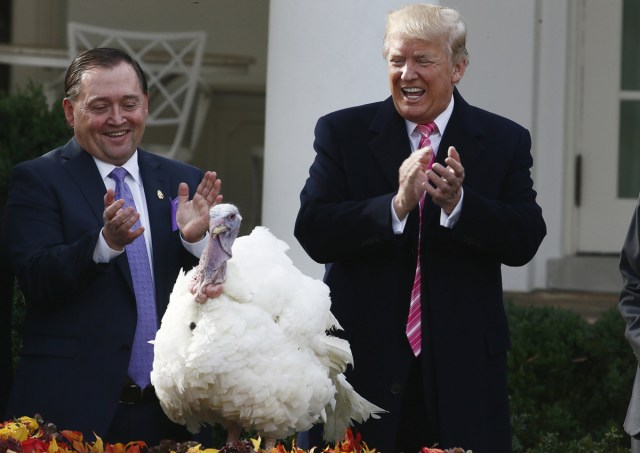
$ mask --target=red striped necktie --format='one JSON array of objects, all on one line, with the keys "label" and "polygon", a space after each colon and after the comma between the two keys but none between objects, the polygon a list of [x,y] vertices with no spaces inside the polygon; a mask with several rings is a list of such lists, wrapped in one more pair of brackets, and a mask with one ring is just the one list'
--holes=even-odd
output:
[{"label": "red striped necktie", "polygon": [[[421,353],[422,346],[421,329],[421,292],[420,249],[422,222],[422,211],[425,197],[424,193],[419,202],[419,230],[418,243],[417,264],[413,287],[411,295],[411,299],[406,331],[407,337],[412,350],[416,357]],[[434,122],[426,124],[420,124],[416,126],[416,129],[421,135],[419,146],[421,148],[432,145],[429,136],[439,130]],[[435,158],[435,154],[433,154],[430,162],[428,168],[431,168]]]}]

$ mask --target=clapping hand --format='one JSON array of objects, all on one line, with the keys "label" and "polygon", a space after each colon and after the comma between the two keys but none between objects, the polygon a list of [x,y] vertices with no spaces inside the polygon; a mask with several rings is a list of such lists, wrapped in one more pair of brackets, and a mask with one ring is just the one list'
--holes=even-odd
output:
[{"label": "clapping hand", "polygon": [[183,237],[187,242],[194,243],[204,238],[205,234],[209,227],[209,223],[210,219],[209,214],[210,207],[222,202],[223,197],[220,193],[221,187],[221,180],[218,179],[216,172],[207,171],[197,188],[193,199],[189,201],[189,189],[187,183],[180,183],[178,193],[178,206],[176,218],[177,223]]}]

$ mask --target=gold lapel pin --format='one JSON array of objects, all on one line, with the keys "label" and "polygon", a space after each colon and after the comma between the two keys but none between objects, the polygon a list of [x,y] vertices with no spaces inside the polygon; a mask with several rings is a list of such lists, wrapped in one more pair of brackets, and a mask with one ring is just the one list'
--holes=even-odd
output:
[{"label": "gold lapel pin", "polygon": [[161,190],[157,190],[157,195],[158,199],[162,200],[163,198],[164,200],[164,195],[162,191]]}]

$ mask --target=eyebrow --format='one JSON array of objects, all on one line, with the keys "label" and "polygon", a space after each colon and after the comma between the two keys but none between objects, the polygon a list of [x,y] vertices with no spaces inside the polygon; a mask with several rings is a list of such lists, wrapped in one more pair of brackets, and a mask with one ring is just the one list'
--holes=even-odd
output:
[{"label": "eyebrow", "polygon": [[[111,97],[109,96],[100,96],[93,98],[88,101],[88,105],[94,102],[106,101],[110,101]],[[123,100],[127,101],[128,100],[139,100],[140,96],[133,94],[129,94],[122,97]]]}]

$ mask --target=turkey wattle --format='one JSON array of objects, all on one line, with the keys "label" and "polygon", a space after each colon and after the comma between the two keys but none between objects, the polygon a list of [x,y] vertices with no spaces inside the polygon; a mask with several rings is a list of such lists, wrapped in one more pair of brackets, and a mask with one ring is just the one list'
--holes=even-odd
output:
[{"label": "turkey wattle", "polygon": [[[271,442],[308,429],[316,423],[323,423],[325,441],[338,441],[353,421],[362,422],[385,411],[358,395],[342,374],[353,361],[348,342],[327,333],[340,327],[330,310],[329,289],[322,281],[306,276],[297,269],[287,255],[288,246],[263,227],[256,227],[250,235],[237,238],[241,217],[236,207],[226,203],[210,208],[210,241],[197,267],[187,273],[181,272],[175,284],[168,307],[154,342],[155,357],[151,379],[161,404],[168,417],[195,433],[204,424],[220,423],[229,433],[228,442],[237,440],[242,428],[257,431]],[[215,299],[207,299],[204,289],[209,285],[223,284],[223,293]]]}]

